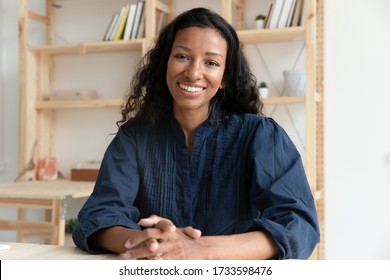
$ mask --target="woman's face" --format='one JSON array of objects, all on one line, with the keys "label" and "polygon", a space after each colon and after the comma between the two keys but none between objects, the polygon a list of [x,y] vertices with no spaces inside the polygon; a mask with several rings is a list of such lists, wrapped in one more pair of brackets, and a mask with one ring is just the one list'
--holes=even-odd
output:
[{"label": "woman's face", "polygon": [[216,30],[209,28],[190,27],[185,29],[178,31],[175,37],[168,62],[166,79],[169,90],[173,98],[173,108],[176,116],[178,112],[182,114],[195,112],[207,116],[209,108],[210,101],[219,89],[223,87],[222,81],[226,64],[227,48],[227,42]]}]

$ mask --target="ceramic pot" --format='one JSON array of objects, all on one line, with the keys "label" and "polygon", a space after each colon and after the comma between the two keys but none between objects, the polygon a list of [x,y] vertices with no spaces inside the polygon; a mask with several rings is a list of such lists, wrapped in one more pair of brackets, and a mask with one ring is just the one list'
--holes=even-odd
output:
[{"label": "ceramic pot", "polygon": [[263,20],[257,20],[255,21],[256,25],[256,29],[263,29],[264,27],[264,25],[265,21]]}]

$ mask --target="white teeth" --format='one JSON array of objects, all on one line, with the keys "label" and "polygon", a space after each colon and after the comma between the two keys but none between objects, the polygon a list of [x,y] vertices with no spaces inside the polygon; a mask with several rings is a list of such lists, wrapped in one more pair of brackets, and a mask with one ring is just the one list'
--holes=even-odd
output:
[{"label": "white teeth", "polygon": [[198,92],[203,90],[203,88],[199,87],[193,87],[180,84],[179,83],[180,88],[181,88],[187,91],[192,92]]}]

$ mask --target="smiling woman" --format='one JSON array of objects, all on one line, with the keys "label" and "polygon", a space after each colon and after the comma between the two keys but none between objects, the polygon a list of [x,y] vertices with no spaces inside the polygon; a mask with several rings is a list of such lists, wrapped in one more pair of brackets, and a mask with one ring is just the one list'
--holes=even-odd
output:
[{"label": "smiling woman", "polygon": [[181,126],[186,137],[189,156],[191,156],[194,133],[196,128],[208,118],[210,111],[210,102],[219,89],[223,89],[223,77],[226,63],[227,45],[226,41],[216,30],[209,28],[190,27],[177,32],[168,61],[167,70],[167,85],[173,100],[173,112],[176,119]]},{"label": "smiling woman", "polygon": [[119,130],[107,149],[100,168],[94,191],[79,213],[79,224],[73,235],[76,246],[91,252],[118,252],[130,259],[267,259],[308,258],[319,240],[319,229],[314,201],[305,174],[300,155],[284,130],[273,120],[264,116],[257,86],[257,82],[251,72],[234,29],[218,13],[202,8],[196,8],[183,13],[177,17],[160,32],[155,45],[148,53],[134,78],[122,109],[122,119],[118,122]]}]

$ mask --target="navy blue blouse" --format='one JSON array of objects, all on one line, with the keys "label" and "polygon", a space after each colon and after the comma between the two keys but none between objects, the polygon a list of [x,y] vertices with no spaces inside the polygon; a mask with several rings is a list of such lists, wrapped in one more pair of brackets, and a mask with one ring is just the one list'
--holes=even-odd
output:
[{"label": "navy blue blouse", "polygon": [[258,230],[265,230],[270,234],[280,249],[279,259],[296,258],[307,259],[319,241],[319,229],[314,201],[305,174],[301,158],[295,147],[283,129],[272,119],[249,114],[235,115],[223,118],[214,116],[205,121],[195,132],[192,154],[189,159],[184,133],[172,114],[159,121],[157,128],[146,128],[141,121],[131,120],[121,126],[105,153],[94,190],[79,213],[78,218],[80,222],[73,235],[74,242],[79,247],[90,252],[94,252],[87,242],[89,236],[100,229],[118,225],[135,229],[141,229],[137,224],[140,219],[154,214],[170,219],[178,227],[192,226],[202,231],[202,235],[226,235]]}]

